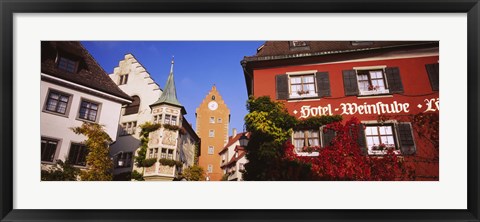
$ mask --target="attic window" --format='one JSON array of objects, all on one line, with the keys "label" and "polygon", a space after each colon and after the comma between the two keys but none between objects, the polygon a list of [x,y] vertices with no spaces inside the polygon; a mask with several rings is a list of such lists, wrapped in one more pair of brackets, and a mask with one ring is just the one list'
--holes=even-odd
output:
[{"label": "attic window", "polygon": [[310,47],[308,45],[306,41],[290,41],[290,49],[294,51],[301,50],[310,50]]},{"label": "attic window", "polygon": [[373,41],[352,41],[351,44],[353,46],[368,46],[373,45]]},{"label": "attic window", "polygon": [[78,65],[78,61],[70,59],[70,58],[63,57],[59,57],[58,64],[58,68],[62,70],[64,70],[71,73],[75,73],[77,69]]}]

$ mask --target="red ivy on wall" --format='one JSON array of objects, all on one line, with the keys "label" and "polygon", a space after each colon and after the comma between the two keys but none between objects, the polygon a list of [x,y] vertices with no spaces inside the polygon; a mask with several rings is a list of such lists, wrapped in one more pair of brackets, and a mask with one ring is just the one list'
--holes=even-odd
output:
[{"label": "red ivy on wall", "polygon": [[285,160],[292,161],[296,161],[300,163],[310,165],[314,179],[319,180],[330,180],[334,181],[343,180],[371,181],[384,180],[388,181],[399,180],[410,180],[412,177],[409,170],[404,166],[402,157],[394,153],[393,149],[387,149],[384,155],[378,156],[373,156],[365,155],[362,150],[357,141],[358,137],[358,130],[363,130],[358,128],[360,123],[358,119],[354,117],[343,124],[340,122],[335,122],[327,125],[324,130],[331,129],[335,131],[336,135],[331,144],[319,150],[319,156],[298,156],[295,152],[294,146],[289,141],[285,145]]}]

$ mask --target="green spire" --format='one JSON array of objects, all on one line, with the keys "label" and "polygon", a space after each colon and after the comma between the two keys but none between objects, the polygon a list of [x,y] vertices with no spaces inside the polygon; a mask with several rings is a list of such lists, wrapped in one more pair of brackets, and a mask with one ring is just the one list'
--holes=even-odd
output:
[{"label": "green spire", "polygon": [[157,101],[150,105],[151,106],[162,104],[164,103],[180,107],[182,108],[182,112],[185,112],[184,108],[180,103],[177,98],[176,91],[173,74],[173,70],[174,62],[173,58],[172,58],[170,74],[169,75],[163,92]]}]

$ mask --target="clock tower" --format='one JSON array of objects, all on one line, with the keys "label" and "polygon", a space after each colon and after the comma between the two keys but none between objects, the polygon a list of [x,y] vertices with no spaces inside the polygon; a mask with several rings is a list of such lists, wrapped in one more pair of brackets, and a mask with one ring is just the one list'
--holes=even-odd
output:
[{"label": "clock tower", "polygon": [[221,180],[223,173],[221,167],[220,169],[221,159],[219,153],[228,141],[228,137],[230,116],[230,111],[214,85],[205,98],[196,110],[196,131],[201,139],[201,149],[199,159],[199,164],[204,170],[208,180],[215,181]]}]

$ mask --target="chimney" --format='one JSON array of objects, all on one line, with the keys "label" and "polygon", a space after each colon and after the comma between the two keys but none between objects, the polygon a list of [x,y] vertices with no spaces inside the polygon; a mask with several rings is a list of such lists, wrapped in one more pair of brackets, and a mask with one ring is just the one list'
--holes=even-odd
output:
[{"label": "chimney", "polygon": [[234,128],[232,130],[232,137],[235,137],[237,134],[237,130],[238,129]]}]

